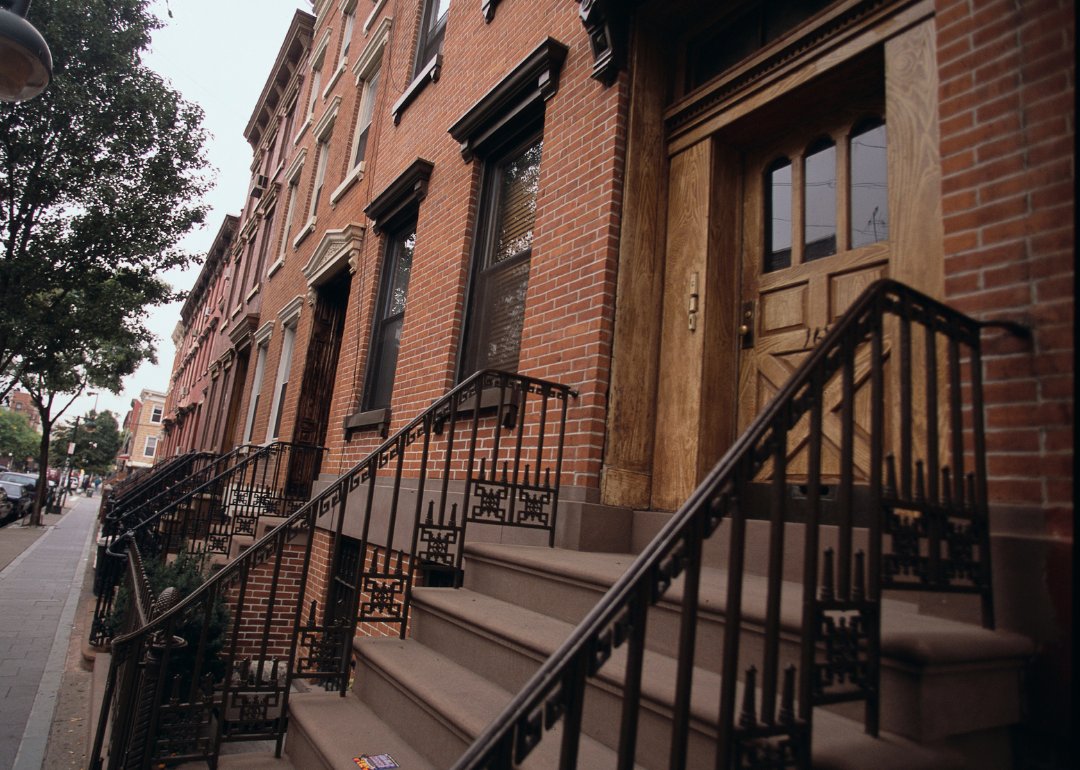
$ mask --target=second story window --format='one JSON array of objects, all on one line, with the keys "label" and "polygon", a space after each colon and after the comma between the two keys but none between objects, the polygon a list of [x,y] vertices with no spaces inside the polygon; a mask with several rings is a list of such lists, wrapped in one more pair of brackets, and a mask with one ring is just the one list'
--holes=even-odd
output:
[{"label": "second story window", "polygon": [[380,293],[376,316],[373,321],[371,342],[367,362],[367,380],[364,397],[364,410],[384,409],[390,406],[399,352],[416,236],[416,225],[413,221],[388,238],[380,280]]},{"label": "second story window", "polygon": [[259,345],[257,354],[256,365],[244,430],[244,443],[250,443],[252,439],[255,418],[259,403],[268,349],[268,343]]},{"label": "second story window", "polygon": [[380,69],[375,69],[364,81],[362,100],[357,126],[357,139],[354,146],[353,167],[364,161],[369,132],[371,127],[380,74]]},{"label": "second story window", "polygon": [[535,134],[488,162],[483,182],[483,216],[480,224],[481,240],[475,253],[473,283],[466,319],[461,374],[463,378],[479,370],[488,368],[516,372],[522,335],[538,193],[543,143],[541,136]]},{"label": "second story window", "polygon": [[352,9],[347,12],[344,19],[344,27],[342,49],[342,57],[347,56],[349,52],[356,14],[356,6],[354,2]]},{"label": "second story window", "polygon": [[451,0],[424,0],[424,7],[421,31],[418,42],[416,60],[414,66],[414,76],[420,73],[424,68],[441,50],[446,21],[446,12]]},{"label": "second story window", "polygon": [[315,218],[317,209],[325,179],[325,175],[329,145],[328,141],[320,141],[317,148],[318,156],[313,197],[308,217]]},{"label": "second story window", "polygon": [[279,260],[284,259],[289,241],[292,228],[298,185],[294,179],[289,183],[287,195],[282,237],[278,257]]},{"label": "second story window", "polygon": [[156,436],[148,436],[146,439],[143,453],[144,457],[154,457],[158,440]]}]

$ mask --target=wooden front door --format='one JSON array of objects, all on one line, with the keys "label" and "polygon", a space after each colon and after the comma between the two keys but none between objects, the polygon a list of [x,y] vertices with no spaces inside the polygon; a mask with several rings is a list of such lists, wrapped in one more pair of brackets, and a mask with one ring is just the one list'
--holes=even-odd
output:
[{"label": "wooden front door", "polygon": [[[742,433],[848,307],[873,281],[889,275],[890,252],[887,165],[884,99],[861,100],[802,126],[774,141],[744,153],[744,205],[739,332],[741,339],[737,429]],[[823,474],[828,478],[839,474],[841,385],[839,376],[827,385],[824,417]],[[868,477],[869,449],[858,426],[868,424],[870,413],[869,388],[869,352],[856,359],[856,480]],[[797,478],[806,469],[805,442],[809,420],[804,419],[790,436],[788,470]]]}]

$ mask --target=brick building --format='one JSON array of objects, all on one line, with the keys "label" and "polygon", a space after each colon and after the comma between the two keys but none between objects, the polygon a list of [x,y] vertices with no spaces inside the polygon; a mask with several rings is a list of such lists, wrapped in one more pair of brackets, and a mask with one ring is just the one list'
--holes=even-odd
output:
[{"label": "brick building", "polygon": [[122,467],[135,468],[147,468],[153,465],[158,454],[164,420],[167,397],[165,393],[144,388],[137,399],[132,400],[131,409],[125,417],[123,428],[128,434],[118,456],[118,464],[123,461]]},{"label": "brick building", "polygon": [[[1074,24],[1072,3],[1049,0],[860,0],[732,3],[578,0],[315,0],[312,15],[297,11],[245,134],[253,150],[251,193],[239,218],[227,218],[182,316],[166,427],[169,453],[281,441],[327,447],[319,481],[325,486],[458,383],[482,368],[510,370],[571,385],[557,547],[581,551],[631,553],[642,549],[859,293],[878,278],[893,277],[980,320],[1022,323],[1027,338],[989,328],[984,335],[989,492],[999,627],[1022,632],[1037,643],[1028,720],[1064,736],[1071,642],[1073,353]],[[331,527],[318,538],[319,590],[333,581]],[[924,601],[919,610],[970,621],[970,606]],[[1006,747],[1003,723],[977,739]],[[343,532],[353,536],[358,506],[350,500]]]},{"label": "brick building", "polygon": [[41,425],[40,416],[29,394],[15,387],[0,407],[6,409],[17,412],[26,416],[31,427],[37,432],[41,433]]}]

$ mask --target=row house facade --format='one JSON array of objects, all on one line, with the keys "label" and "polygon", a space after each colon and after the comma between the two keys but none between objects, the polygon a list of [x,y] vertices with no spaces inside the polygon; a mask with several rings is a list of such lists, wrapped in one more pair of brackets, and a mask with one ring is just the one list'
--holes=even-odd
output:
[{"label": "row house facade", "polygon": [[[328,485],[457,384],[485,368],[515,372],[570,385],[556,547],[580,551],[636,554],[685,500],[861,291],[879,278],[894,278],[981,320],[1020,323],[1027,337],[987,330],[984,341],[989,487],[998,625],[1032,638],[1039,652],[1028,672],[1028,721],[1058,741],[1066,732],[1071,640],[1074,27],[1071,1],[863,0],[761,2],[534,0],[314,0],[311,14],[297,11],[244,134],[253,150],[251,189],[240,216],[226,218],[182,312],[164,429],[168,454],[282,442],[325,447],[316,488]],[[915,600],[924,612],[969,621],[973,610],[961,603]],[[331,524],[315,544],[323,550],[318,587],[333,583]],[[361,538],[358,519],[347,509],[341,537]]]},{"label": "row house facade", "polygon": [[118,455],[117,462],[120,467],[129,469],[148,468],[154,465],[157,458],[166,456],[164,447],[159,445],[162,437],[167,399],[166,393],[147,388],[140,390],[139,398],[131,400],[131,408],[125,416],[122,427],[125,435],[124,442]]}]

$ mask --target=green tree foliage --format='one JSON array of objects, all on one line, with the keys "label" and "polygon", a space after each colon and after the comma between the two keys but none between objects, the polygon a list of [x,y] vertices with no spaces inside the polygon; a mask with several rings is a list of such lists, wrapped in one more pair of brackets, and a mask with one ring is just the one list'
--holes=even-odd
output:
[{"label": "green tree foliage", "polygon": [[0,460],[5,461],[10,459],[12,469],[22,468],[28,458],[35,458],[38,453],[40,437],[30,424],[28,417],[22,413],[11,410],[0,410]]},{"label": "green tree foliage", "polygon": [[[122,442],[122,438],[116,417],[108,410],[98,413],[92,410],[81,417],[78,434],[75,440],[75,450],[71,456],[73,468],[82,469],[91,474],[105,475],[112,469]],[[73,424],[56,427],[52,433],[50,455],[57,466],[65,461],[74,430],[74,422]],[[93,433],[86,429],[89,420],[94,426]]]},{"label": "green tree foliage", "polygon": [[149,12],[149,0],[51,0],[32,4],[29,19],[47,38],[54,61],[54,80],[42,95],[25,103],[0,105],[0,369],[21,380],[26,371],[51,379],[43,391],[76,392],[60,375],[74,372],[78,381],[117,390],[120,378],[154,354],[153,337],[144,326],[148,309],[175,299],[174,291],[157,276],[164,270],[189,263],[191,257],[177,248],[178,241],[204,218],[205,208],[199,201],[209,185],[200,107],[187,103],[140,59],[160,21]]}]

